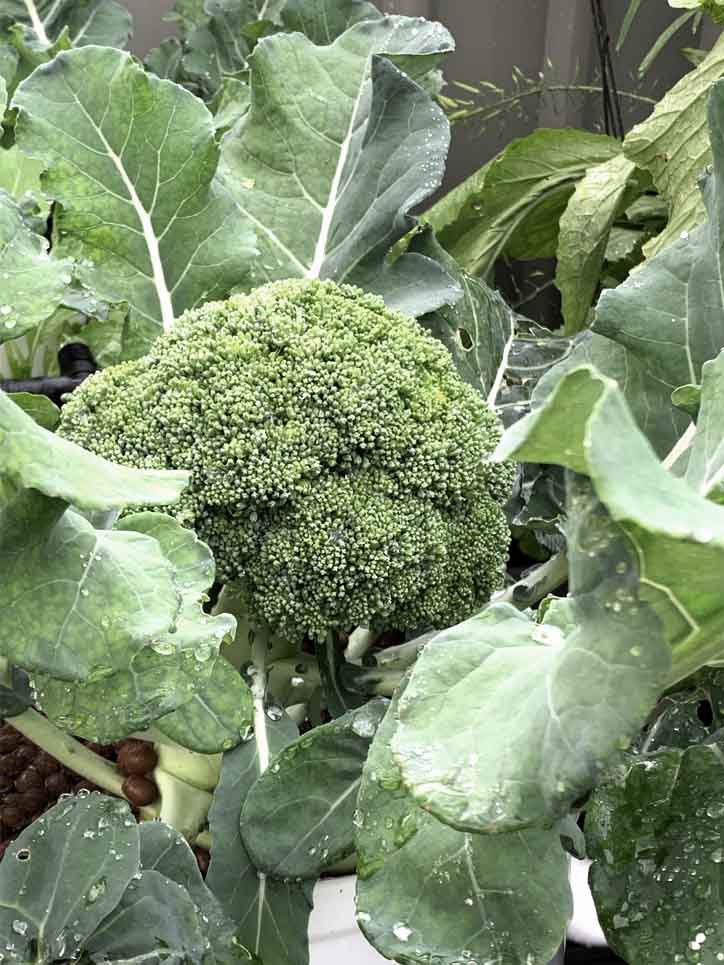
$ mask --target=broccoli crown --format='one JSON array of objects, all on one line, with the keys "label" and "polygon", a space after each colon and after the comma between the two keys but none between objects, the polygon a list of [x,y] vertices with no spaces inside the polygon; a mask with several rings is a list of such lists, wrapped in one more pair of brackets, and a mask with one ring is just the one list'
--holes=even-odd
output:
[{"label": "broccoli crown", "polygon": [[411,319],[387,309],[380,298],[328,281],[288,280],[187,312],[145,357],[109,368],[87,379],[64,406],[60,433],[112,461],[138,467],[190,469],[192,485],[171,511],[183,524],[193,526],[216,554],[218,579],[242,584],[252,615],[292,639],[356,625],[409,630],[450,625],[472,614],[501,584],[509,537],[502,505],[511,493],[512,467],[485,461],[500,437],[499,421],[477,392],[460,379],[448,351]]}]

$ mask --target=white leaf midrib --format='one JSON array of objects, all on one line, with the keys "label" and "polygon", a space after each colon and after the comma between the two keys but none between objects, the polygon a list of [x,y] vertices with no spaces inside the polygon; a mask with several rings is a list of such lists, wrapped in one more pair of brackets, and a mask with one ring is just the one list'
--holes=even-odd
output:
[{"label": "white leaf midrib", "polygon": [[[174,311],[170,292],[166,281],[163,263],[160,252],[159,242],[149,213],[144,206],[129,176],[121,159],[112,148],[99,126],[80,100],[75,90],[71,88],[72,95],[79,108],[99,138],[108,156],[114,165],[128,194],[132,205],[141,225],[143,235],[152,269],[152,275],[158,298],[164,332],[168,332],[172,329],[174,321]],[[109,89],[113,82],[115,77],[110,80]],[[119,70],[124,66],[120,63]],[[30,4],[32,0],[25,0]]]},{"label": "white leaf midrib", "polygon": [[45,29],[44,24],[40,17],[37,9],[34,0],[24,0],[25,6],[33,28],[40,42],[46,46],[50,46],[50,41]]}]

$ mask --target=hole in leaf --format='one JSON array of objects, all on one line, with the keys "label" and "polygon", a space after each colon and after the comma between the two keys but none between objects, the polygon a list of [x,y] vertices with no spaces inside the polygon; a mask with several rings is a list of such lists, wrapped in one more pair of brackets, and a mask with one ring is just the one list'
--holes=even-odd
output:
[{"label": "hole in leaf", "polygon": [[468,331],[464,328],[460,328],[457,333],[459,341],[462,347],[466,351],[470,351],[473,347],[473,342],[471,337]]},{"label": "hole in leaf", "polygon": [[29,860],[31,856],[30,849],[24,848],[18,851],[15,856],[18,861],[24,862]]},{"label": "hole in leaf", "polygon": [[708,700],[703,700],[699,702],[697,709],[697,716],[702,723],[707,726],[711,726],[714,720],[714,716],[712,706]]}]

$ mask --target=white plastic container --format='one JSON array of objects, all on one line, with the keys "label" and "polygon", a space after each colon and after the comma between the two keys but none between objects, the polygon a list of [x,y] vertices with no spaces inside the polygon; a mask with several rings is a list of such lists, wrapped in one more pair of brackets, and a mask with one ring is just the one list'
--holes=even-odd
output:
[{"label": "white plastic container", "polygon": [[[314,889],[314,907],[309,924],[310,950],[310,965],[381,965],[389,961],[378,954],[367,942],[356,924],[355,915],[355,898],[356,876],[348,876],[322,879]],[[561,951],[550,965],[563,965],[563,955]]]}]

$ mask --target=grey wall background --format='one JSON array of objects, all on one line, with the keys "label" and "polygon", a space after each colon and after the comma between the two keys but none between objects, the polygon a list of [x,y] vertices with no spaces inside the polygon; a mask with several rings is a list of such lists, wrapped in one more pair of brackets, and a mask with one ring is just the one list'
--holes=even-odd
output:
[{"label": "grey wall background", "polygon": [[[458,45],[455,54],[446,62],[446,78],[472,84],[484,80],[508,89],[514,65],[530,78],[554,64],[550,74],[557,82],[597,83],[597,59],[589,0],[379,0],[379,5],[387,11],[442,20],[455,36]],[[455,184],[478,168],[514,138],[521,136],[538,126],[583,126],[596,131],[603,119],[598,95],[582,96],[551,96],[528,100],[524,117],[510,111],[502,121],[493,121],[481,130],[477,124],[456,127],[448,172],[448,183]],[[679,51],[683,47],[711,46],[716,33],[707,26],[695,37],[687,27],[673,38],[643,82],[636,77],[636,67],[661,32],[682,11],[673,11],[664,0],[646,0],[622,52],[615,56],[615,70],[620,89],[657,98],[691,67]],[[143,55],[174,29],[160,19],[173,5],[173,0],[125,0],[135,19],[134,53]],[[612,38],[617,36],[629,0],[603,0]],[[651,108],[624,97],[626,122],[629,126],[646,116]],[[447,93],[469,96],[450,85]]]}]

